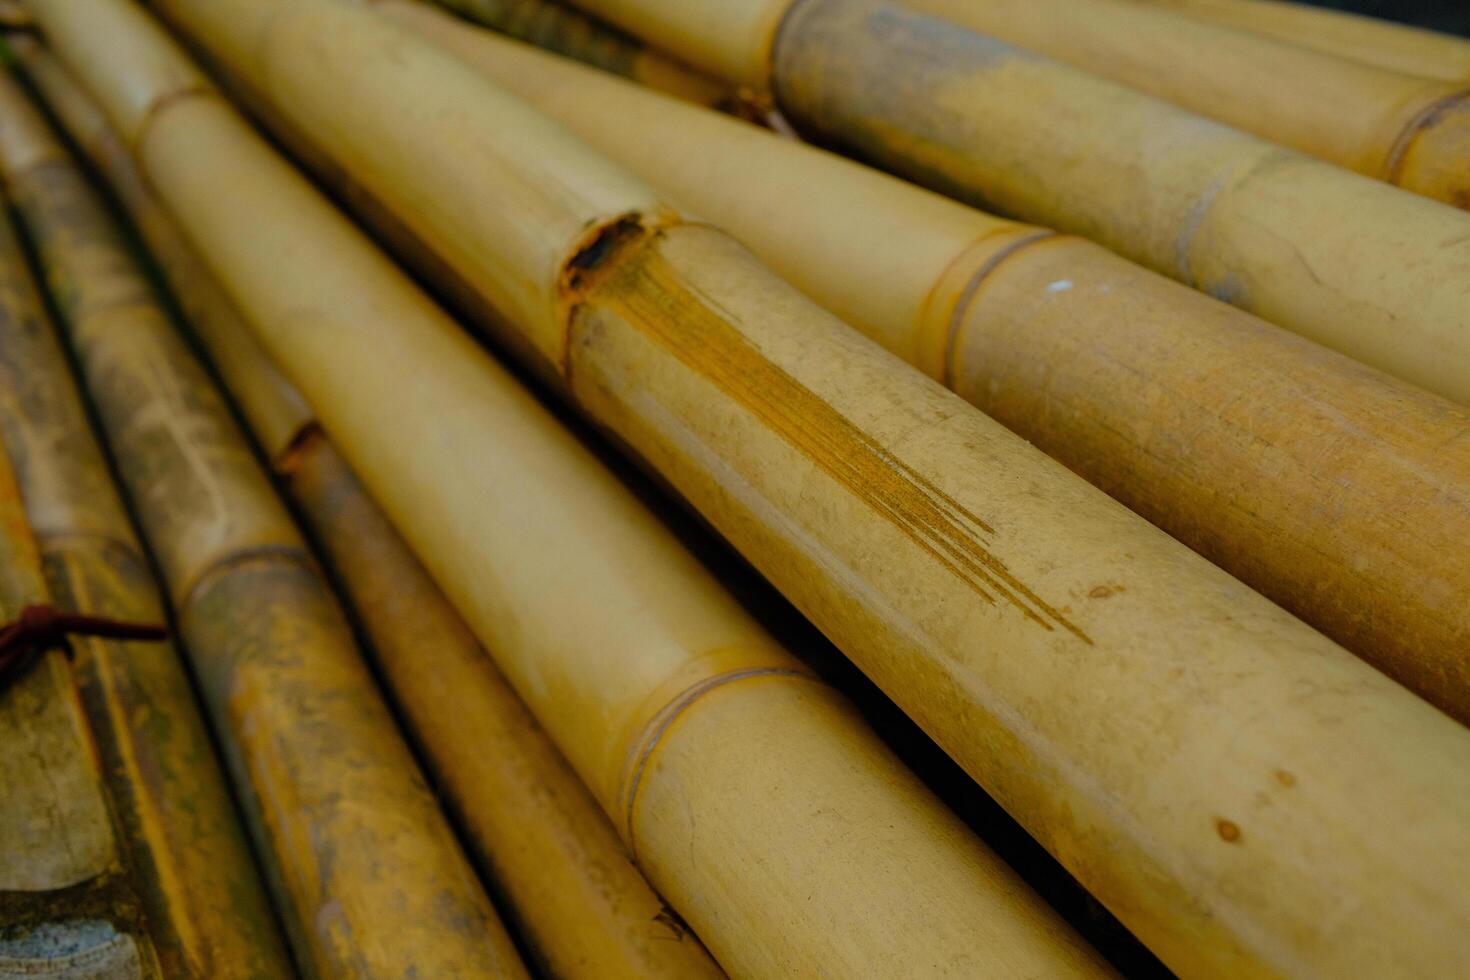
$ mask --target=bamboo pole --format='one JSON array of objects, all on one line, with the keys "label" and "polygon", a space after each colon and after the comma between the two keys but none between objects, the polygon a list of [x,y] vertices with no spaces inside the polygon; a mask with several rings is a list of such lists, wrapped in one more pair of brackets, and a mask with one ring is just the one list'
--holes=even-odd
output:
[{"label": "bamboo pole", "polygon": [[132,500],[171,593],[180,628],[242,796],[303,969],[321,976],[524,975],[516,954],[418,772],[353,645],[350,632],[299,537],[201,368],[176,337],[100,202],[11,78],[0,79],[0,168],[37,247],[67,334]]},{"label": "bamboo pole", "polygon": [[1058,60],[1299,151],[1457,207],[1470,208],[1470,94],[1465,81],[1451,83],[1383,69],[1128,0],[904,0],[909,6],[1011,44]]},{"label": "bamboo pole", "polygon": [[97,109],[44,48],[21,40],[13,43],[25,70],[70,134],[119,195],[190,316],[190,324],[237,400],[263,451],[292,493],[365,629],[371,651],[480,859],[509,901],[513,917],[543,970],[556,977],[664,977],[720,975],[697,940],[668,911],[628,860],[611,824],[511,690],[486,654],[324,436],[297,391],[277,372],[156,197],[146,187],[126,151]]},{"label": "bamboo pole", "polygon": [[[1280,148],[1087,74],[883,0],[734,0],[717,4],[682,0],[579,0],[583,6],[706,68],[747,85],[773,87],[778,106],[796,124],[906,177],[979,206],[1093,239],[1132,259],[1350,356],[1464,404],[1470,404],[1470,338],[1460,284],[1470,277],[1470,215]],[[705,30],[710,17],[718,18],[722,31]],[[690,34],[704,37],[700,45],[683,43]]]},{"label": "bamboo pole", "polygon": [[[0,837],[5,851],[0,866],[0,976],[82,976],[73,970],[91,968],[84,976],[131,977],[154,980],[163,976],[112,826],[101,768],[67,657],[59,648],[33,653],[35,662],[0,688]],[[49,604],[41,554],[28,520],[4,438],[0,438],[0,627],[17,622],[26,607]],[[7,223],[0,236],[12,238]]]},{"label": "bamboo pole", "polygon": [[1458,406],[1350,362],[1085,242],[991,217],[840,158],[505,40],[410,0],[378,0],[378,10],[432,38],[653,183],[674,204],[724,227],[806,294],[1174,535],[1455,716],[1470,723],[1470,562],[1445,540],[1470,540],[1470,455],[1445,450],[1470,432],[1470,416]]},{"label": "bamboo pole", "polygon": [[551,0],[438,0],[442,5],[468,19],[505,34],[538,45],[685,100],[711,106],[721,103],[731,94],[729,86],[697,72],[653,50],[636,39],[600,21]]},{"label": "bamboo pole", "polygon": [[[543,409],[216,100],[199,97],[157,111],[141,149],[147,175],[259,332],[289,308],[308,316],[292,331],[314,347],[282,360],[321,411],[323,422],[592,790],[651,879],[733,973],[925,975],[972,970],[1000,976],[1107,972],[1091,952],[895,760],[841,699],[815,680],[753,623],[663,527]],[[233,188],[230,201],[258,210],[249,237],[221,233],[190,190],[220,180]],[[117,5],[96,9],[129,23],[108,26],[107,37],[177,59],[131,7]],[[317,370],[312,361],[350,336],[352,349],[375,354],[347,371]],[[163,174],[173,151],[158,138],[183,138],[201,154]],[[433,417],[433,439],[425,439],[421,419]],[[398,390],[391,412],[381,392]],[[115,121],[130,118],[108,99]],[[307,273],[281,278],[267,268]]]},{"label": "bamboo pole", "polygon": [[[172,645],[77,637],[72,641],[82,698],[98,742],[157,953],[168,976],[210,978],[279,978],[292,972],[187,678]],[[13,450],[52,593],[72,612],[136,622],[164,622],[161,596],[111,477],[17,242],[7,226],[0,228],[0,431]],[[24,134],[4,126],[0,140],[24,139]],[[37,166],[44,162],[46,147],[35,147]]]},{"label": "bamboo pole", "polygon": [[[1183,973],[1443,971],[1464,960],[1466,897],[1441,871],[1469,856],[1470,733],[1196,556],[797,295],[717,231],[680,222],[644,187],[454,60],[358,6],[321,0],[170,3],[171,18],[239,74],[503,312],[502,334],[696,507],[1155,950]],[[485,557],[505,540],[522,542],[534,567],[560,569],[580,545],[550,548],[527,527],[562,529],[578,540],[618,528],[506,490],[508,463],[492,473],[475,461],[488,452],[501,459],[521,436],[472,411],[473,347],[450,328],[388,303],[389,268],[362,257],[351,288],[322,300],[320,256],[347,263],[347,240],[302,229],[316,198],[276,169],[214,99],[176,97],[188,65],[126,5],[46,0],[36,8],[51,37],[138,149],[147,174],[245,311],[256,333],[317,406],[329,431],[477,630],[505,630],[498,613],[548,603],[558,632],[589,615],[560,597],[595,593],[548,577],[509,603]],[[695,769],[712,783],[641,784],[634,802],[677,815],[686,802],[717,799],[723,770]],[[530,701],[589,684],[523,665],[506,671]],[[675,731],[709,736],[713,752],[737,750],[702,711]],[[749,724],[759,753],[807,743]],[[638,839],[638,853],[679,909],[684,897]],[[588,777],[603,801],[622,799],[616,779]],[[589,632],[604,650],[618,637],[603,615]],[[586,773],[559,727],[588,721],[542,718]],[[89,50],[99,16],[112,58]],[[547,483],[581,493],[586,481],[561,472]],[[493,518],[500,500],[510,509],[509,527]],[[700,934],[724,951],[696,914]]]},{"label": "bamboo pole", "polygon": [[1276,0],[1146,0],[1154,5],[1175,9],[1201,19],[1287,41],[1305,47],[1395,71],[1462,83],[1470,79],[1470,41],[1456,36],[1338,10],[1323,9],[1299,3]]}]

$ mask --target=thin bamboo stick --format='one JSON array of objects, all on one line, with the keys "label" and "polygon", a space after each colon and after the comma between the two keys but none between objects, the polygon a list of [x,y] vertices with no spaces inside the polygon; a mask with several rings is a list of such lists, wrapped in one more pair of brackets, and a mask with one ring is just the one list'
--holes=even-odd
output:
[{"label": "thin bamboo stick", "polygon": [[905,0],[909,6],[1120,83],[1283,145],[1460,208],[1470,208],[1470,93],[1465,82],[1444,82],[1378,68],[1128,0]]},{"label": "thin bamboo stick", "polygon": [[10,77],[0,78],[0,129],[20,135],[0,140],[0,168],[37,247],[64,325],[134,506],[169,587],[178,622],[268,869],[302,969],[320,976],[525,975],[520,963],[355,651],[349,630],[293,526],[205,375],[172,329],[92,189]]},{"label": "thin bamboo stick", "polygon": [[[0,689],[0,837],[5,851],[0,866],[0,975],[14,978],[35,975],[78,976],[77,967],[90,968],[85,977],[133,977],[150,980],[163,977],[112,827],[102,773],[68,659],[60,649],[40,652],[34,663]],[[0,627],[16,622],[25,607],[50,603],[40,551],[31,529],[4,441],[0,438]],[[0,235],[12,239],[6,218]]]},{"label": "thin bamboo stick", "polygon": [[[257,330],[271,337],[288,309],[307,348],[273,350],[318,407],[325,426],[587,783],[648,875],[733,973],[925,975],[970,971],[998,975],[1106,973],[1096,956],[907,772],[836,694],[817,682],[750,620],[664,528],[548,414],[217,100],[175,100],[155,112],[140,150],[147,175]],[[132,7],[109,5],[86,12],[127,21],[106,26],[111,41],[181,63]],[[230,205],[255,212],[249,236],[230,234],[196,192],[218,181],[231,187]],[[317,359],[332,349],[373,354],[359,363]],[[107,95],[117,88],[97,86],[115,121],[129,118]],[[158,137],[194,146],[186,160]]]},{"label": "thin bamboo stick", "polygon": [[1470,416],[1457,406],[1323,350],[1086,242],[997,219],[832,155],[543,54],[408,0],[379,0],[377,9],[433,38],[654,184],[672,203],[728,229],[789,281],[896,354],[910,361],[1152,521],[1457,717],[1470,723],[1470,561],[1445,540],[1470,540],[1470,455],[1452,450],[1470,433]]},{"label": "thin bamboo stick", "polygon": [[246,420],[307,519],[369,638],[371,651],[479,856],[510,903],[512,914],[542,969],[557,977],[715,976],[720,973],[697,941],[666,909],[631,863],[608,820],[494,667],[492,662],[321,432],[297,391],[277,372],[136,168],[98,109],[39,44],[14,44],[26,72],[134,218],[176,295],[182,296],[194,330],[241,406]]},{"label": "thin bamboo stick", "polygon": [[[72,641],[83,701],[95,732],[159,958],[168,976],[210,978],[282,978],[292,971],[177,651],[170,645],[78,637]],[[0,431],[12,448],[52,592],[70,611],[122,620],[155,623],[165,621],[161,597],[94,437],[66,361],[29,274],[26,260],[7,225],[0,229]],[[0,141],[23,139],[25,134],[0,125]],[[47,148],[35,147],[39,166]]]},{"label": "thin bamboo stick", "polygon": [[713,106],[727,99],[731,93],[729,86],[678,63],[615,28],[551,0],[438,0],[442,5],[475,22],[505,34],[554,50],[564,55],[688,101]]},{"label": "thin bamboo stick", "polygon": [[[988,209],[1094,239],[1130,258],[1393,375],[1470,405],[1470,336],[1460,284],[1470,277],[1470,215],[1274,146],[1104,80],[883,0],[732,0],[718,4],[680,0],[578,0],[585,7],[706,68],[747,84],[773,86],[778,106],[795,124],[917,182]],[[690,33],[704,37],[701,45],[681,44]],[[705,31],[709,16],[726,26]]]},{"label": "thin bamboo stick", "polygon": [[1338,10],[1323,9],[1299,3],[1276,0],[1146,0],[1152,4],[1181,11],[1198,18],[1291,42],[1306,47],[1395,71],[1458,82],[1470,81],[1470,41],[1456,36]]},{"label": "thin bamboo stick", "polygon": [[[504,313],[502,334],[699,509],[1168,963],[1198,975],[1355,969],[1438,972],[1464,960],[1466,896],[1441,875],[1446,863],[1470,858],[1470,733],[1182,547],[797,295],[717,231],[682,223],[647,189],[451,58],[355,5],[320,0],[199,0],[167,6],[174,21],[248,82]],[[253,329],[318,407],[335,439],[477,630],[497,630],[506,600],[484,556],[536,523],[591,536],[583,507],[547,518],[552,501],[514,498],[510,528],[491,520],[508,478],[474,463],[492,420],[471,417],[472,346],[447,326],[413,318],[366,285],[389,279],[385,266],[362,259],[351,289],[324,302],[308,256],[347,262],[345,240],[306,237],[301,225],[315,198],[260,159],[257,145],[213,99],[170,97],[186,63],[124,5],[45,0],[37,10],[60,50],[138,147],[145,171],[247,313]],[[560,631],[589,614],[560,597],[592,593],[546,578],[512,607],[549,603]],[[700,785],[640,786],[640,806],[719,798],[722,769]],[[588,680],[507,667],[528,700],[541,688],[566,700]],[[740,748],[700,723],[717,698],[674,731],[710,735],[714,752]],[[560,570],[571,545],[529,553],[535,568]],[[114,58],[101,60],[86,41],[101,16]],[[761,751],[796,742],[753,724]],[[588,777],[604,801],[620,799],[617,780]],[[255,224],[248,246],[235,236],[248,212]],[[555,734],[586,719],[542,719]],[[577,478],[562,473],[548,483],[579,491]],[[416,436],[424,419],[436,420],[433,441]],[[498,429],[494,453],[517,438]],[[600,647],[617,635],[599,619]],[[1385,838],[1387,824],[1414,831]]]}]

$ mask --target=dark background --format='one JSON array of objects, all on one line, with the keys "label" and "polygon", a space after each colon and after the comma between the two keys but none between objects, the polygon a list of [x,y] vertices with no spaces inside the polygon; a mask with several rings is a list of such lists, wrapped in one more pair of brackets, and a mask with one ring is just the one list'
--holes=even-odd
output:
[{"label": "dark background", "polygon": [[1470,35],[1470,0],[1305,0],[1311,5],[1352,12],[1438,30]]}]

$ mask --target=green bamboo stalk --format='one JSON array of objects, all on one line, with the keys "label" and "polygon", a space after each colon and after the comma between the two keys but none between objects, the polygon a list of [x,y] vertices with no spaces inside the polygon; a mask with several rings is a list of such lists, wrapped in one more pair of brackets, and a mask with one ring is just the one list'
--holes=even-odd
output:
[{"label": "green bamboo stalk", "polygon": [[0,140],[0,168],[38,251],[66,335],[110,443],[119,472],[169,589],[176,617],[270,876],[302,969],[316,976],[524,975],[524,970],[410,755],[355,648],[349,629],[309,553],[207,376],[175,333],[99,199],[11,78],[0,78],[0,128],[25,135]]}]

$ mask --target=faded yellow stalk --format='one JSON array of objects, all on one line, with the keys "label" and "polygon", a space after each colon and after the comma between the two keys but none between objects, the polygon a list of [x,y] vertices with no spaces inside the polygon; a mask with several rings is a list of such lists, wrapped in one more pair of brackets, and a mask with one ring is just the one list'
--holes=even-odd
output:
[{"label": "faded yellow stalk", "polygon": [[1092,243],[992,217],[838,157],[586,69],[465,24],[412,0],[379,0],[377,9],[435,39],[489,77],[529,100],[656,186],[670,201],[727,229],[805,293],[1174,535],[1460,719],[1470,721],[1470,560],[1445,540],[1470,540],[1470,453],[1455,450],[1470,439],[1470,415],[1452,403],[1372,371],[1140,267]]},{"label": "faded yellow stalk", "polygon": [[[171,18],[285,118],[462,283],[500,312],[499,334],[690,501],[1164,959],[1188,974],[1450,970],[1466,956],[1466,895],[1441,874],[1446,862],[1470,860],[1470,733],[1118,505],[797,294],[717,230],[684,223],[645,186],[433,46],[413,39],[357,5],[321,0],[196,0],[165,5]],[[536,637],[553,653],[577,620],[606,648],[616,634],[561,595],[599,594],[560,579],[582,539],[620,529],[509,491],[507,454],[523,437],[472,411],[473,347],[447,326],[388,311],[384,265],[362,261],[352,287],[322,302],[320,255],[345,264],[345,240],[304,237],[301,219],[315,198],[267,164],[216,100],[172,96],[176,84],[199,85],[159,35],[116,3],[44,0],[37,9],[65,59],[84,75],[137,149],[147,174],[243,307],[259,337],[317,405],[335,439],[477,630],[499,630],[503,611],[551,603],[557,633]],[[635,781],[634,809],[732,798],[718,767],[700,785]],[[570,702],[589,680],[527,667],[506,670],[522,693]],[[485,556],[518,541],[541,584],[508,597]],[[709,722],[721,695],[752,690],[725,684],[671,732],[708,738],[714,752],[739,750]],[[696,896],[668,882],[685,857],[653,860],[642,831],[632,834],[651,876],[683,911]],[[576,532],[560,550],[528,544],[525,523]],[[588,776],[600,798],[625,802],[625,780]],[[610,726],[542,715],[553,735]],[[570,495],[584,488],[574,473],[536,467]],[[90,49],[97,17],[105,17],[110,59]],[[692,920],[723,959],[719,934],[698,914]],[[792,742],[757,724],[765,750]],[[415,418],[440,421],[429,443]],[[252,214],[253,240],[236,237]],[[1387,839],[1383,826],[1415,828]],[[519,520],[492,517],[501,503]]]},{"label": "faded yellow stalk", "polygon": [[[1086,73],[883,0],[578,0],[585,7],[710,70],[773,89],[778,107],[798,125],[906,177],[981,207],[1089,237],[1138,262],[1382,370],[1470,405],[1470,339],[1461,284],[1470,279],[1470,214],[1292,152]],[[724,27],[707,31],[710,16]]]},{"label": "faded yellow stalk", "polygon": [[192,660],[303,971],[319,976],[525,975],[516,954],[417,769],[353,644],[351,633],[298,534],[203,370],[177,337],[97,196],[9,76],[0,79],[0,128],[17,136],[0,140],[0,168],[46,269],[47,283],[136,512],[166,581],[183,642]]},{"label": "faded yellow stalk", "polygon": [[720,974],[699,943],[665,908],[628,859],[610,822],[507,685],[477,642],[319,429],[299,393],[277,372],[160,202],[145,186],[130,157],[100,113],[54,58],[37,44],[15,44],[27,74],[129,211],[190,318],[190,324],[241,407],[263,451],[295,498],[364,628],[373,654],[434,768],[435,775],[497,887],[510,901],[513,915],[541,967],[557,977],[706,977]]},{"label": "faded yellow stalk", "polygon": [[[157,953],[168,976],[210,978],[277,978],[292,972],[177,650],[172,645],[75,637],[76,670],[130,854],[129,863],[142,894]],[[30,277],[25,258],[7,227],[0,231],[0,431],[12,448],[51,589],[63,607],[76,612],[134,622],[161,623],[165,618],[159,590],[94,437],[63,352]],[[26,133],[4,123],[0,113],[0,140],[11,145],[7,157],[24,159]],[[32,166],[45,165],[48,146],[33,146]],[[12,85],[0,85],[0,106],[18,94]]]}]

